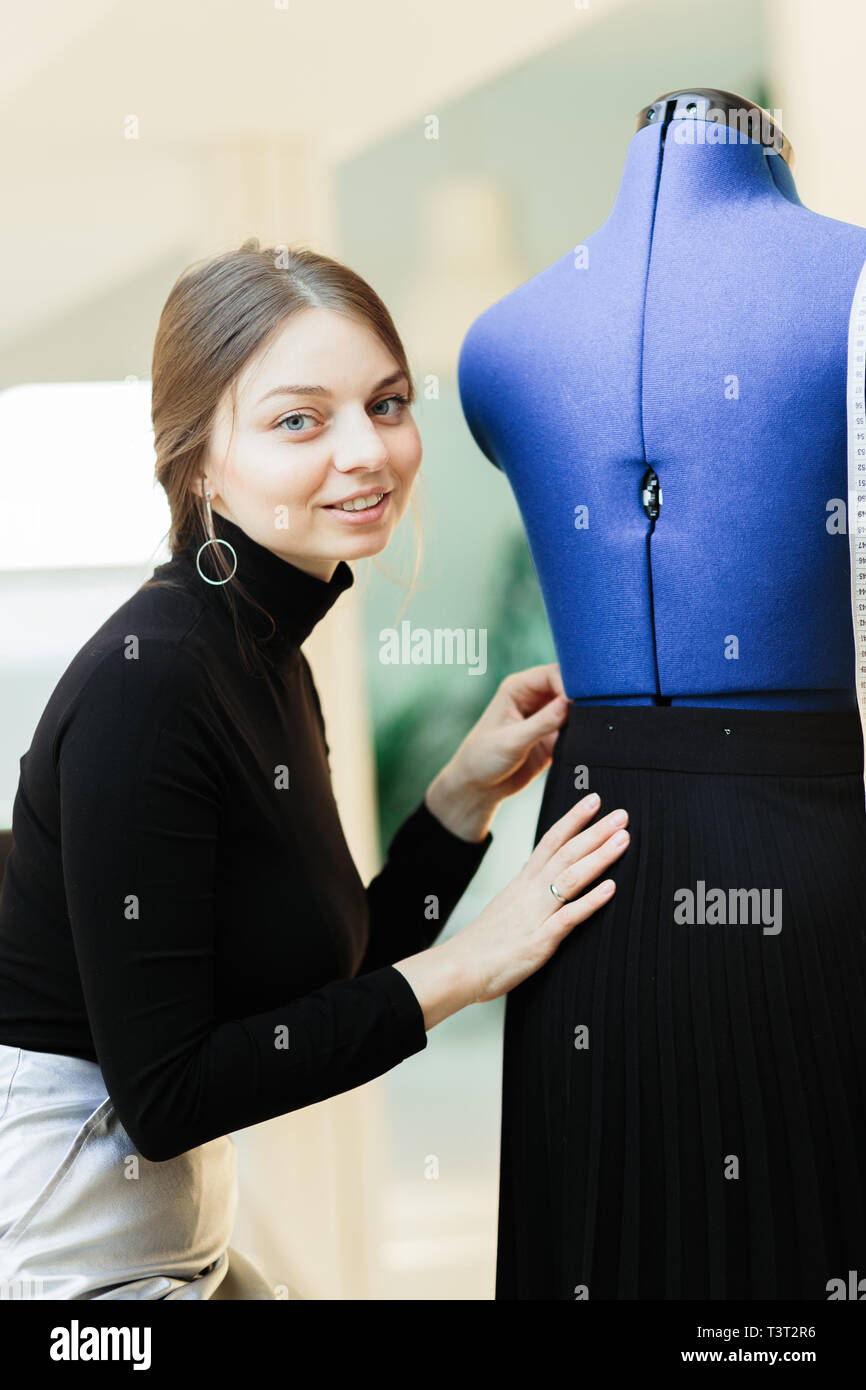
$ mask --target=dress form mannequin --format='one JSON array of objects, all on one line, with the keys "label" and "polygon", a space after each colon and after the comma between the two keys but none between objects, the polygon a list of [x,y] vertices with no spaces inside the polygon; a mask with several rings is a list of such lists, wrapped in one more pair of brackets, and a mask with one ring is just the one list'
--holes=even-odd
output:
[{"label": "dress form mannequin", "polygon": [[[845,383],[848,319],[853,291],[866,254],[866,230],[811,212],[800,203],[777,126],[760,142],[760,125],[728,126],[721,117],[726,109],[759,112],[742,96],[693,90],[660,98],[638,119],[613,210],[601,229],[478,317],[466,336],[459,359],[459,388],[467,423],[484,454],[507,474],[523,518],[569,697],[582,702],[817,709],[855,705],[847,534],[837,504],[847,496]],[[653,522],[644,505],[641,486],[650,465],[658,477],[663,501]]]},{"label": "dress form mannequin", "polygon": [[[497,1299],[826,1299],[851,1269],[866,1270],[866,836],[845,514],[847,338],[852,298],[866,254],[866,230],[806,210],[795,192],[788,141],[759,108],[737,94],[683,88],[640,112],[613,210],[601,229],[479,316],[460,349],[459,388],[466,421],[481,451],[507,475],[522,516],[571,704],[545,784],[535,841],[589,789],[601,794],[601,816],[621,805],[629,812],[630,845],[611,871],[615,897],[563,940],[550,960],[505,999]],[[775,919],[741,910],[746,896],[779,903]],[[711,891],[718,910],[679,911]]]}]

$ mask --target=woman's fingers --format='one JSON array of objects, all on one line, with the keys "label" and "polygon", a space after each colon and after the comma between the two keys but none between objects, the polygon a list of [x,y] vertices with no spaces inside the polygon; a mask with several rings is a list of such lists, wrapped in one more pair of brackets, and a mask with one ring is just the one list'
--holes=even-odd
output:
[{"label": "woman's fingers", "polygon": [[587,825],[600,806],[600,798],[594,793],[590,793],[579,801],[547,830],[535,847],[529,862],[545,863],[583,827]]},{"label": "woman's fingers", "polygon": [[623,854],[629,843],[630,837],[628,831],[616,828],[613,834],[609,828],[606,837],[598,847],[563,865],[556,872],[552,864],[550,881],[555,883],[557,888],[564,898],[573,899],[579,894],[614,862]]},{"label": "woman's fingers", "polygon": [[[558,873],[580,857],[596,849],[617,830],[628,823],[628,813],[622,808],[618,808],[585,829],[580,829],[595,808],[591,807],[588,813],[583,812],[574,818],[570,835],[557,844],[559,837],[551,838],[549,852],[545,852],[547,836],[543,837],[536,848],[543,851],[538,858],[538,868],[552,875]],[[575,811],[579,813],[584,803],[580,803],[550,829],[555,830],[560,824],[567,823]]]},{"label": "woman's fingers", "polygon": [[500,687],[519,703],[534,706],[553,697],[566,695],[558,663],[554,662],[529,668],[514,672],[503,678]]},{"label": "woman's fingers", "polygon": [[548,920],[557,937],[564,938],[573,927],[583,922],[614,896],[617,887],[612,879],[606,879],[573,901],[564,905]]},{"label": "woman's fingers", "polygon": [[[519,874],[458,937],[455,949],[463,954],[479,982],[476,1003],[499,997],[540,968],[550,957],[568,931],[602,907],[615,891],[611,881],[595,882],[626,849],[629,837],[616,822],[615,811],[591,827],[587,823],[600,807],[598,796],[587,796],[546,832]],[[547,891],[551,883],[556,886],[556,895]]]},{"label": "woman's fingers", "polygon": [[629,817],[624,808],[618,808],[575,835],[549,860],[544,869],[559,872],[600,847],[605,841],[609,841],[620,830],[627,826]]}]

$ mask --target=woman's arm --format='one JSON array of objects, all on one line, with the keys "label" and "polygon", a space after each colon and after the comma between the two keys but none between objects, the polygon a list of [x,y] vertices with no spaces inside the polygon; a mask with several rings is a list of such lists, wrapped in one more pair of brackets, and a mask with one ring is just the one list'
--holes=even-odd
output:
[{"label": "woman's arm", "polygon": [[171,642],[142,641],[139,660],[127,661],[122,650],[102,656],[76,706],[59,731],[56,762],[60,798],[63,871],[71,929],[96,1054],[120,1120],[144,1158],[164,1161],[214,1138],[350,1090],[383,1073],[427,1045],[424,1013],[406,978],[389,964],[353,979],[339,980],[293,1000],[287,979],[285,1005],[226,1021],[217,1015],[218,945],[214,919],[220,826],[225,807],[224,750],[216,742],[202,710],[203,684],[193,659]]},{"label": "woman's arm", "polygon": [[395,833],[388,848],[385,866],[367,887],[370,927],[369,945],[358,971],[360,975],[430,947],[442,931],[477,870],[493,838],[489,831],[479,842],[466,840],[453,833],[432,812],[425,797]]},{"label": "woman's arm", "polygon": [[451,759],[433,780],[425,795],[425,804],[438,821],[453,835],[471,843],[487,842],[491,823],[501,797],[494,797],[461,779],[456,759]]},{"label": "woman's arm", "polygon": [[[475,873],[492,839],[489,827],[500,801],[520,790],[550,765],[552,749],[569,708],[556,662],[514,673],[504,678],[484,712],[428,788],[423,802],[400,828],[390,846],[386,866],[368,888],[371,928],[370,943],[361,972],[421,951],[433,944]],[[419,962],[417,969],[436,983],[442,971],[435,962]],[[435,999],[433,1008],[427,1016],[438,1014]]]},{"label": "woman's arm", "polygon": [[[370,932],[368,948],[356,974],[362,975],[429,947],[440,934],[476,872],[493,838],[488,828],[496,802],[481,812],[480,799],[454,783],[450,761],[432,782],[423,799],[398,828],[389,843],[384,866],[366,887]],[[330,752],[321,701],[309,663],[301,652],[302,667],[316,712],[328,761]],[[487,824],[481,826],[478,811],[486,816]]]}]

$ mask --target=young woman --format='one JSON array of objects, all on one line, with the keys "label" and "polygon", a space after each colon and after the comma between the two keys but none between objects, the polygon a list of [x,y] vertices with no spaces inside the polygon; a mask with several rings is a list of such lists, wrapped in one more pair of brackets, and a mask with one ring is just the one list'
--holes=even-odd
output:
[{"label": "young woman", "polygon": [[[501,996],[541,967],[575,925],[586,920],[614,892],[611,880],[590,887],[625,848],[624,810],[591,824],[598,798],[584,797],[550,829],[519,873],[464,930],[443,944],[433,944],[487,850],[495,807],[546,768],[567,707],[556,665],[512,674],[392,840],[384,868],[365,889],[349,854],[332,792],[324,725],[311,670],[299,646],[354,578],[348,562],[383,551],[407,507],[422,453],[406,356],[388,312],[368,284],[346,267],[308,250],[261,249],[256,240],[192,267],[175,283],[161,315],[153,355],[152,404],[158,478],[171,503],[170,560],[104,623],[76,655],[51,696],[21,766],[11,849],[0,899],[0,1276],[45,1299],[226,1297],[237,1192],[232,1132],[365,1084],[425,1047],[427,1031],[462,1007]],[[271,1296],[245,1286],[230,1296]]]}]

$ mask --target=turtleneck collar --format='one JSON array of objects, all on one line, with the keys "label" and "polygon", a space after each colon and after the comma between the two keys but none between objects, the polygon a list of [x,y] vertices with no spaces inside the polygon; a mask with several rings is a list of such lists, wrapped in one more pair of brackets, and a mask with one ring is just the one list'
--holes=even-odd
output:
[{"label": "turtleneck collar", "polygon": [[[163,569],[173,569],[201,597],[230,611],[225,591],[232,589],[239,609],[254,632],[265,637],[271,625],[250,605],[242,602],[234,581],[239,580],[247,591],[272,616],[278,632],[266,646],[267,651],[287,643],[299,646],[333,605],[341,593],[353,585],[355,576],[346,561],[339,562],[330,580],[325,581],[301,569],[251,538],[241,527],[213,511],[214,536],[230,543],[238,557],[234,577],[223,585],[210,584],[201,578],[196,566],[197,545],[180,552]],[[200,562],[203,573],[215,578],[221,574],[208,558],[217,547],[211,546],[202,553]],[[232,555],[223,545],[224,558],[232,565]]]}]

